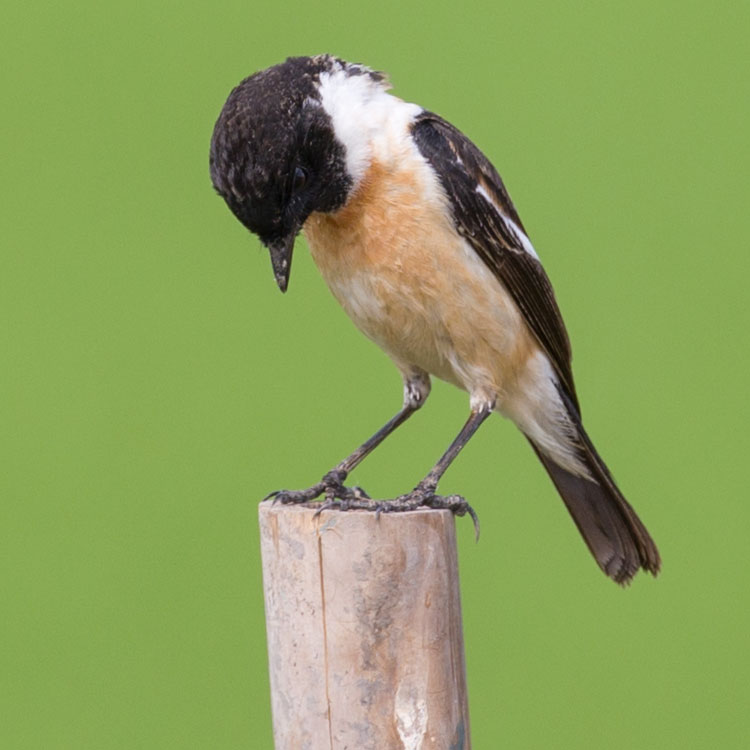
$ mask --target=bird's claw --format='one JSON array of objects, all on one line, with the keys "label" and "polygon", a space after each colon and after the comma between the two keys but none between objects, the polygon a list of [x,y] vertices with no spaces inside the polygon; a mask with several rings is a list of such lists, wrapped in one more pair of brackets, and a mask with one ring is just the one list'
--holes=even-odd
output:
[{"label": "bird's claw", "polygon": [[450,510],[457,516],[469,515],[473,522],[476,540],[479,540],[480,528],[479,520],[475,511],[463,496],[455,494],[447,496],[435,494],[435,487],[419,485],[412,492],[400,496],[393,500],[379,503],[375,509],[376,517],[385,512],[403,512],[415,510],[423,507],[438,509]]},{"label": "bird's claw", "polygon": [[360,487],[355,487],[350,490],[351,494],[347,498],[334,497],[328,498],[318,506],[314,515],[316,517],[326,510],[338,510],[342,511],[357,510],[375,510],[378,504],[375,500],[374,502]]},{"label": "bird's claw", "polygon": [[262,501],[272,500],[273,503],[290,504],[303,504],[312,502],[322,495],[324,500],[317,513],[329,507],[341,507],[341,503],[347,504],[349,503],[369,500],[369,496],[362,488],[357,486],[350,488],[343,485],[347,472],[334,469],[326,474],[318,483],[304,490],[277,490],[268,494]]},{"label": "bird's claw", "polygon": [[323,493],[326,489],[321,481],[317,484],[304,490],[278,490],[271,493],[264,498],[263,501],[272,500],[273,504],[279,503],[284,504],[301,504],[312,501]]},{"label": "bird's claw", "polygon": [[291,504],[303,504],[310,503],[323,495],[322,503],[317,504],[315,517],[326,510],[364,510],[375,512],[377,518],[383,513],[405,512],[416,510],[422,507],[449,510],[457,516],[469,515],[473,522],[477,541],[480,531],[479,519],[476,513],[463,496],[455,494],[446,496],[435,494],[436,487],[430,483],[419,484],[412,492],[399,496],[392,500],[373,500],[361,487],[355,486],[351,488],[342,485],[346,477],[346,472],[334,470],[329,472],[315,485],[307,489],[294,491],[284,490],[274,491],[265,497],[264,501],[270,500],[274,503]]}]

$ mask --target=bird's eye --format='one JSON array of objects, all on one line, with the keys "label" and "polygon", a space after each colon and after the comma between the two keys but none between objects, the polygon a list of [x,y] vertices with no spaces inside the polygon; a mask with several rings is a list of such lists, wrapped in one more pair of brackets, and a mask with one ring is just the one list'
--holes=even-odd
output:
[{"label": "bird's eye", "polygon": [[300,166],[296,166],[294,172],[292,184],[292,194],[296,194],[304,188],[308,179],[308,174],[306,170]]}]

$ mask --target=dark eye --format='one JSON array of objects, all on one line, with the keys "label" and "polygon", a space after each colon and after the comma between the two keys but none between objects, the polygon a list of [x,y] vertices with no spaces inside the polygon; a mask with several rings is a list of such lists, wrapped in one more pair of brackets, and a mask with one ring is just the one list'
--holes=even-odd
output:
[{"label": "dark eye", "polygon": [[294,172],[292,184],[292,194],[296,194],[304,188],[308,179],[308,174],[306,170],[300,166],[296,166]]}]

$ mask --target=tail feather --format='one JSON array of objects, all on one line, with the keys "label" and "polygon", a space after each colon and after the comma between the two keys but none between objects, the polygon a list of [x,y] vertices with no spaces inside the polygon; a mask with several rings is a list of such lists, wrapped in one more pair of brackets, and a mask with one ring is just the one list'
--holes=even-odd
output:
[{"label": "tail feather", "polygon": [[597,452],[582,425],[577,411],[570,400],[563,397],[570,416],[577,429],[579,441],[579,456],[593,479],[578,476],[559,465],[530,440],[531,444],[550,476],[586,543],[600,567],[610,578],[623,585],[629,583],[637,571],[641,568],[655,575],[660,571],[661,561],[656,545],[644,525],[618,488],[607,467]]}]

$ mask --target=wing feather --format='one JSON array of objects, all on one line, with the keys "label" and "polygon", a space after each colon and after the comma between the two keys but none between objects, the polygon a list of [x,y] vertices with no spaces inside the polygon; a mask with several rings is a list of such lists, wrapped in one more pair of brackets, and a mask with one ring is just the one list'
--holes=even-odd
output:
[{"label": "wing feather", "polygon": [[474,249],[511,295],[533,333],[549,357],[567,394],[580,413],[571,366],[572,353],[568,336],[551,284],[527,237],[522,223],[498,173],[490,162],[470,140],[452,125],[433,113],[423,111],[412,124],[412,135],[421,153],[435,170],[450,201],[457,230]]}]

